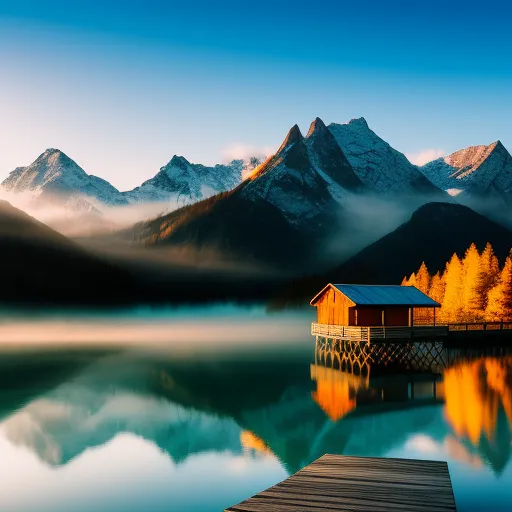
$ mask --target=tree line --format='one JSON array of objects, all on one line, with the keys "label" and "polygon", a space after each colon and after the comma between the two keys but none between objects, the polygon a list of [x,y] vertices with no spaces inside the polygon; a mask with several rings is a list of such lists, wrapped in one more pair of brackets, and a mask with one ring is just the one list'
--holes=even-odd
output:
[{"label": "tree line", "polygon": [[[439,323],[512,321],[512,250],[501,268],[491,244],[487,243],[485,249],[480,253],[474,243],[466,251],[464,257],[460,259],[455,252],[446,265],[444,271],[431,275],[424,261],[417,272],[412,273],[409,277],[404,277],[401,285],[410,286],[415,286],[441,305],[436,314]],[[415,323],[429,323],[433,321],[433,310],[419,309],[415,313]]]}]

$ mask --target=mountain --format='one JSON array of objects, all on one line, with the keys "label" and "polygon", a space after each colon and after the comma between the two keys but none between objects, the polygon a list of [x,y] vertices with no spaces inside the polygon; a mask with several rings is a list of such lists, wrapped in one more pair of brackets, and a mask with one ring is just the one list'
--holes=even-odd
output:
[{"label": "mountain", "polygon": [[12,305],[17,303],[55,305],[91,304],[98,305],[120,304],[129,299],[134,300],[137,295],[136,288],[130,275],[118,267],[90,254],[63,236],[4,201],[0,201],[0,280],[2,284],[0,288],[0,303]]},{"label": "mountain", "polygon": [[487,241],[491,243],[499,259],[503,261],[512,247],[512,232],[463,205],[444,203],[429,203],[419,208],[405,224],[364,249],[337,268],[318,280],[317,284],[331,282],[386,284],[399,284],[404,276],[413,273],[424,260],[431,273],[442,269],[455,251],[461,257],[472,242],[482,251]]},{"label": "mountain", "polygon": [[[235,188],[242,180],[242,173],[252,169],[255,163],[253,158],[249,163],[242,160],[233,160],[230,164],[224,165],[220,164],[210,167],[191,163],[182,156],[175,155],[168,164],[161,168],[159,172],[152,178],[144,182],[141,186],[122,194],[125,199],[132,203],[137,202],[166,201],[172,200],[177,202],[188,203],[203,199],[217,193]],[[256,163],[260,162],[255,158]]]},{"label": "mountain", "polygon": [[192,245],[196,248],[211,248],[252,260],[275,263],[288,270],[302,268],[305,264],[326,257],[319,249],[321,242],[343,228],[344,221],[342,199],[363,192],[364,186],[356,175],[331,134],[320,119],[315,119],[305,139],[296,125],[290,130],[277,152],[256,168],[243,183],[233,190],[180,209],[150,222],[140,223],[122,235],[133,240],[151,245],[169,244],[178,245]]},{"label": "mountain", "polygon": [[440,190],[427,179],[415,165],[411,164],[405,156],[393,148],[371,130],[364,118],[352,119],[348,124],[330,124],[328,128],[333,135],[354,170],[363,183],[370,189],[379,194],[389,195],[398,194],[403,195],[432,194],[442,196]]},{"label": "mountain", "polygon": [[270,157],[261,165],[255,171],[245,183],[242,194],[248,200],[264,199],[279,208],[288,220],[294,224],[303,224],[324,213],[339,209],[338,201],[353,192],[363,192],[364,186],[356,175],[334,139],[321,120],[317,117],[311,126],[305,139],[298,126],[294,125],[275,154]]},{"label": "mountain", "polygon": [[127,202],[118,190],[105,180],[92,175],[88,175],[79,165],[58,149],[48,149],[32,163],[26,167],[18,167],[2,182],[2,186],[8,191],[17,192],[33,192],[38,194],[41,201],[50,202],[58,201],[71,209],[91,210],[95,207],[84,198],[89,197],[100,202],[110,205],[126,204]]},{"label": "mountain", "polygon": [[429,180],[440,188],[459,198],[460,194],[483,198],[512,198],[512,157],[500,141],[488,145],[472,146],[431,162],[421,167],[421,171]]}]

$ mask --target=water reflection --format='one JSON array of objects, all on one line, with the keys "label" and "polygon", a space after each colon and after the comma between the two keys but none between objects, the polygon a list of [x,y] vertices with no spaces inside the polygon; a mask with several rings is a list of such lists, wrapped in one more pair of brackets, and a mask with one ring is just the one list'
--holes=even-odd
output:
[{"label": "water reflection", "polygon": [[[486,464],[498,475],[503,472],[510,459],[512,436],[512,361],[511,350],[504,348],[471,351],[449,350],[438,344],[413,343],[405,344],[386,343],[361,346],[348,342],[331,342],[317,339],[315,364],[311,366],[310,375],[317,388],[312,393],[312,398],[332,422],[351,421],[352,417],[381,414],[385,411],[417,407],[425,408],[437,403],[442,404],[446,428],[444,432],[437,431],[437,440],[443,442],[446,450],[454,458],[479,466]],[[498,351],[499,356],[484,354]]]},{"label": "water reflection", "polygon": [[[512,501],[506,482],[512,475],[510,465],[512,414],[512,356],[508,350],[492,353],[448,350],[437,344],[416,345],[406,354],[403,345],[340,353],[319,345],[305,357],[287,351],[214,357],[181,356],[137,350],[83,351],[11,355],[1,358],[0,387],[0,478],[5,483],[0,498],[1,510],[100,510],[143,510],[218,511],[283,479],[325,453],[448,459],[459,510],[471,510],[473,505],[488,500],[491,487],[493,509]],[[75,493],[80,493],[80,504],[76,504]],[[481,485],[472,486],[476,477]]]}]

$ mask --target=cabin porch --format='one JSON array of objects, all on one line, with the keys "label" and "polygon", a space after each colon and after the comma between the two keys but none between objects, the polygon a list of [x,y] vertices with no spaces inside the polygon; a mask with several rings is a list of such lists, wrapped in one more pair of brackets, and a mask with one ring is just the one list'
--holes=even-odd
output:
[{"label": "cabin porch", "polygon": [[350,326],[316,323],[312,323],[312,328],[311,333],[315,336],[321,336],[343,340],[367,342],[389,340],[405,340],[416,339],[414,340],[426,339],[430,340],[448,335],[449,330],[448,326],[427,325],[415,326]]}]

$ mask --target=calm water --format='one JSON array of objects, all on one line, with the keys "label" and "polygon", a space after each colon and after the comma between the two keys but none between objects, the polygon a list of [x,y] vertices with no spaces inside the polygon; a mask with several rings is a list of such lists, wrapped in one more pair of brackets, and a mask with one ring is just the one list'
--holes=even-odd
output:
[{"label": "calm water", "polygon": [[421,347],[413,364],[402,366],[399,352],[390,360],[385,353],[375,354],[374,363],[365,366],[355,353],[325,352],[309,334],[310,314],[265,314],[262,309],[240,310],[228,307],[214,310],[147,313],[121,318],[42,318],[0,323],[0,511],[13,511],[188,511],[217,512],[279,481],[325,453],[447,460],[459,510],[512,510],[511,424],[512,420],[512,358],[505,349],[466,353]]}]

